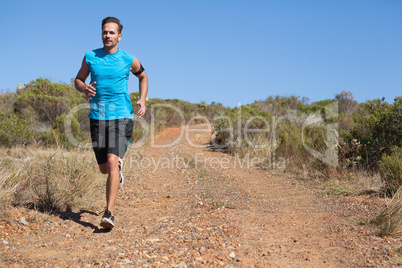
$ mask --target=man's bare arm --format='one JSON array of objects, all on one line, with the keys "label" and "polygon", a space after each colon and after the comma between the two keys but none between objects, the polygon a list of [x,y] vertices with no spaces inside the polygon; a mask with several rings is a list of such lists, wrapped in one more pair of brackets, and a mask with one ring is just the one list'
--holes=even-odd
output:
[{"label": "man's bare arm", "polygon": [[146,110],[146,101],[148,90],[148,78],[145,72],[146,71],[144,71],[137,75],[138,74],[134,74],[139,71],[141,67],[141,65],[137,58],[135,57],[132,63],[130,70],[139,80],[139,84],[140,100],[136,102],[140,107],[138,114],[141,117],[145,114]]},{"label": "man's bare arm", "polygon": [[96,92],[96,90],[94,86],[96,83],[96,81],[88,85],[85,84],[85,81],[89,75],[90,71],[88,66],[86,63],[86,59],[84,56],[80,70],[79,70],[74,82],[75,82],[75,87],[78,91],[83,93],[91,99],[91,96],[95,96]]}]

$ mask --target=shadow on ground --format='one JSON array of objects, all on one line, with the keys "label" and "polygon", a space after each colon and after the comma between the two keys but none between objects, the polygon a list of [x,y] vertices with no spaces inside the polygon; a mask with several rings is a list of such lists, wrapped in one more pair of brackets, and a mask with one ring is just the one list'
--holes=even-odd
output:
[{"label": "shadow on ground", "polygon": [[99,214],[95,212],[88,210],[82,209],[78,212],[73,212],[69,207],[63,212],[52,210],[52,208],[47,207],[36,204],[30,203],[26,205],[27,208],[41,212],[57,216],[61,219],[65,221],[66,220],[70,220],[86,228],[90,228],[93,229],[93,233],[106,233],[112,231],[109,229],[99,228],[99,227],[89,222],[88,222],[81,220],[83,214],[88,214],[92,215],[99,216]]}]

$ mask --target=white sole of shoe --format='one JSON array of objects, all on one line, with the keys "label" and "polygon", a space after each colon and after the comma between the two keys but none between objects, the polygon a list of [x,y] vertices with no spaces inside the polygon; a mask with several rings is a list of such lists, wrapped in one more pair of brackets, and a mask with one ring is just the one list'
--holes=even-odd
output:
[{"label": "white sole of shoe", "polygon": [[100,225],[102,227],[108,229],[112,229],[114,227],[114,223],[110,220],[106,218],[102,218]]}]

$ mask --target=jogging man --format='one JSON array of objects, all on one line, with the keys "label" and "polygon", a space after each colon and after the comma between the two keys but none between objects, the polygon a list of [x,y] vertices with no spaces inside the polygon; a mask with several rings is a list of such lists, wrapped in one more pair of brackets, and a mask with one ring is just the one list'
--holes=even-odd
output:
[{"label": "jogging man", "polygon": [[[138,115],[142,117],[146,111],[146,100],[148,89],[148,79],[141,64],[137,58],[119,48],[118,44],[122,37],[123,26],[117,18],[109,17],[102,20],[102,36],[103,48],[96,49],[86,53],[79,71],[75,79],[75,86],[78,91],[83,93],[89,98],[90,106],[89,118],[93,148],[101,173],[108,174],[106,186],[106,197],[107,207],[100,224],[103,228],[110,229],[114,227],[114,220],[113,211],[119,188],[124,183],[124,178],[121,172],[123,158],[131,138],[133,129],[133,118],[134,114],[131,101],[129,97],[127,84],[130,72],[134,74],[139,80],[140,99],[137,103],[139,107]],[[91,74],[90,84],[84,84],[87,77]]]}]

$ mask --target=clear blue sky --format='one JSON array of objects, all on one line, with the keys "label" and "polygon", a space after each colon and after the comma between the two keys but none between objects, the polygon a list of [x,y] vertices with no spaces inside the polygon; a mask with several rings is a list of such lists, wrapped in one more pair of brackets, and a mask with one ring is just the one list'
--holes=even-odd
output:
[{"label": "clear blue sky", "polygon": [[[253,1],[221,0],[185,1],[167,0],[127,1],[84,1],[24,1],[0,1],[2,37],[0,44],[1,55],[0,89],[14,91],[18,83],[27,83],[39,77],[47,78],[54,82],[69,83],[76,74],[86,51],[101,47],[101,20],[108,15],[118,17],[124,26],[120,47],[138,57],[143,64],[150,80],[149,94],[151,98],[176,98],[198,103],[202,100],[220,102],[227,106],[236,106],[239,100],[244,104],[276,95],[308,97],[312,101],[327,99],[344,90],[353,92],[358,102],[384,97],[388,103],[402,94],[402,0],[377,1],[365,0],[309,0]],[[130,76],[129,92],[137,91],[138,86],[136,77]]]}]

